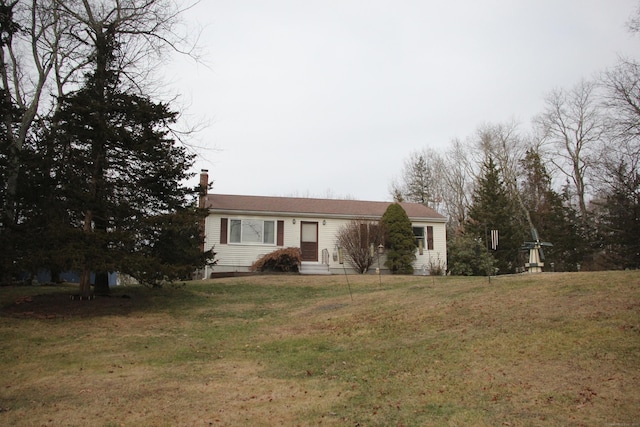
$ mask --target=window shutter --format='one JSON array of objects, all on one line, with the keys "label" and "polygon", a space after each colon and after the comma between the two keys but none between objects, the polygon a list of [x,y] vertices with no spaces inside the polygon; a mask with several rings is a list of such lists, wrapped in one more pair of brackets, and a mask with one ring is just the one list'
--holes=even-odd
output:
[{"label": "window shutter", "polygon": [[284,246],[284,222],[283,220],[279,220],[278,222],[277,220],[277,246]]},{"label": "window shutter", "polygon": [[427,249],[429,250],[433,250],[434,248],[434,241],[433,230],[433,226],[427,226]]},{"label": "window shutter", "polygon": [[228,218],[221,218],[221,223],[220,221],[221,226],[220,235],[220,244],[227,244],[228,223]]}]

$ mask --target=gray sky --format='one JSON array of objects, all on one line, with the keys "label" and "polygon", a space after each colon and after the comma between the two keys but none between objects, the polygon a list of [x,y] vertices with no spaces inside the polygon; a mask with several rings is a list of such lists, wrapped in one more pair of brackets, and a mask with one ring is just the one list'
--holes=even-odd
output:
[{"label": "gray sky", "polygon": [[640,35],[632,36],[624,26],[638,6],[638,0],[373,0],[204,0],[185,16],[195,27],[204,26],[200,42],[206,53],[206,66],[180,61],[172,65],[170,85],[180,93],[180,103],[189,107],[185,118],[192,122],[205,120],[208,124],[193,141],[201,147],[195,169],[208,168],[214,192],[230,194],[355,198],[361,200],[390,200],[389,186],[412,151],[430,147],[444,152],[453,138],[468,139],[481,124],[519,121],[521,130],[527,133],[532,117],[542,111],[544,95],[555,88],[568,88],[614,65],[619,55],[638,57]]}]

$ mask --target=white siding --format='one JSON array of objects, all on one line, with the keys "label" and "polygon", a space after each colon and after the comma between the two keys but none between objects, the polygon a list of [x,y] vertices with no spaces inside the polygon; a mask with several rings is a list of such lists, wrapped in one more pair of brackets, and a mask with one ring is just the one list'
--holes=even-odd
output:
[{"label": "white siding", "polygon": [[[337,256],[336,236],[340,228],[352,220],[348,219],[298,216],[272,216],[211,214],[206,218],[205,229],[205,250],[213,248],[216,253],[217,264],[207,270],[211,272],[239,272],[248,271],[251,264],[264,255],[280,248],[293,247],[300,247],[300,225],[302,221],[318,223],[318,262],[322,262],[322,251],[326,249],[329,255],[329,266],[331,271],[335,273],[341,273],[345,267],[349,273],[353,271],[346,261],[344,265],[339,263]],[[284,246],[275,245],[225,244],[220,244],[220,232],[221,218],[236,219],[254,219],[271,220],[284,222]],[[414,222],[413,227],[420,227],[433,226],[434,236],[434,250],[425,249],[421,257],[416,250],[417,259],[414,265],[416,274],[422,274],[422,266],[425,265],[428,272],[430,264],[440,262],[446,269],[446,243],[445,224],[441,222]],[[384,270],[384,254],[380,259],[380,267]],[[371,268],[371,272],[375,272],[377,265],[377,260]]]},{"label": "white siding", "polygon": [[[216,265],[208,269],[209,271],[220,272],[243,272],[248,271],[251,264],[264,255],[280,248],[275,244],[242,244],[230,243],[220,244],[221,228],[221,218],[236,219],[251,219],[272,220],[276,221],[276,229],[278,217],[265,217],[234,215],[219,215],[211,214],[206,218],[205,229],[205,250],[213,248],[215,253]],[[287,246],[286,238],[287,234],[286,225],[285,221],[285,246]]]},{"label": "white siding", "polygon": [[[444,223],[417,222],[413,222],[413,227],[425,227],[425,244],[423,249],[423,253],[421,256],[417,250],[416,253],[416,260],[414,264],[415,274],[429,274],[430,269],[441,266],[443,271],[445,271],[447,266],[446,247],[446,228]],[[426,239],[427,235],[426,228],[428,226],[433,226],[433,249],[431,250],[427,249]]]}]

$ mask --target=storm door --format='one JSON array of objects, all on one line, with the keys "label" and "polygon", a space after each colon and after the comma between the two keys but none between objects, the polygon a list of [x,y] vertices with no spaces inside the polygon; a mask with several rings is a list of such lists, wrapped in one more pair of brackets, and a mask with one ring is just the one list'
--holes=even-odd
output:
[{"label": "storm door", "polygon": [[302,261],[309,261],[318,262],[318,222],[307,222],[301,221],[301,245]]}]

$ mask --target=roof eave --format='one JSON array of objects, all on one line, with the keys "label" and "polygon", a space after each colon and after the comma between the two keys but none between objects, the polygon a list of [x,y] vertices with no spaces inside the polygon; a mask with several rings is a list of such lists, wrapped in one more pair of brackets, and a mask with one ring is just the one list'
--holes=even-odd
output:
[{"label": "roof eave", "polygon": [[[337,219],[346,219],[351,220],[356,219],[379,220],[382,216],[372,215],[350,214],[333,214],[306,212],[293,212],[271,211],[247,210],[219,209],[213,208],[208,208],[208,212],[212,213],[234,215],[253,215],[297,218],[301,217],[308,218],[316,218],[314,217]],[[425,222],[446,223],[446,218],[422,217],[408,217],[413,222]]]}]

